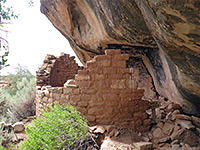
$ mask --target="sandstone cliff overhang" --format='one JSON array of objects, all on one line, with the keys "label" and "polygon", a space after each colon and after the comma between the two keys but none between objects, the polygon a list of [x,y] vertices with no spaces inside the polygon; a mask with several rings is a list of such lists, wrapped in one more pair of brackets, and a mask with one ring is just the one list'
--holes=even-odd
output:
[{"label": "sandstone cliff overhang", "polygon": [[200,41],[200,4],[199,0],[184,0],[174,1],[168,0],[164,1],[152,0],[81,0],[41,0],[41,12],[46,15],[53,24],[69,41],[73,49],[83,64],[84,64],[96,55],[103,54],[106,49],[119,49],[131,56],[141,58],[153,79],[156,90],[159,94],[182,105],[186,113],[199,114],[200,102]]}]

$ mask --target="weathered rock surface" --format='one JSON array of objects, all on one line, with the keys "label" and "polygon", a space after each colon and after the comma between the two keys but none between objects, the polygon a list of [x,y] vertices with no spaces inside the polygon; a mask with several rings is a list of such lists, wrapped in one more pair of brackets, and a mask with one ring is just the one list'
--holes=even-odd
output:
[{"label": "weathered rock surface", "polygon": [[[166,77],[170,74],[178,90],[178,93],[186,99],[194,104],[198,107],[200,106],[200,67],[199,69],[200,61],[200,47],[199,43],[200,33],[200,18],[199,14],[200,8],[200,2],[197,0],[193,0],[189,1],[185,0],[181,1],[175,1],[142,0],[135,0],[142,13],[147,25],[153,36],[158,46],[160,51],[164,51],[164,54],[170,68],[170,73]],[[196,111],[194,107],[188,105],[188,112]]]},{"label": "weathered rock surface", "polygon": [[127,53],[131,54],[134,60],[141,59],[151,75],[157,92],[164,97],[172,100],[181,104],[185,112],[193,114],[199,114],[200,102],[200,48],[200,18],[199,14],[200,8],[200,4],[199,0],[183,0],[173,1],[167,0],[163,1],[153,0],[101,0],[41,0],[41,12],[46,15],[53,24],[69,41],[75,52],[83,64],[85,63],[96,55],[103,54],[105,49],[120,49]]}]

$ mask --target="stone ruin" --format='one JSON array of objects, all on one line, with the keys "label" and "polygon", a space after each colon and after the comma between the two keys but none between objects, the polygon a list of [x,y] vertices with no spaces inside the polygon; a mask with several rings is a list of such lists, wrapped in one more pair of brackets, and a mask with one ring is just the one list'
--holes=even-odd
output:
[{"label": "stone ruin", "polygon": [[70,79],[74,79],[75,75],[81,67],[74,61],[75,57],[67,54],[61,53],[61,56],[55,57],[54,55],[50,55],[48,54],[45,58],[44,63],[40,69],[39,67],[39,71],[36,72],[37,76],[37,80],[36,82],[37,86],[45,86],[49,85],[53,87],[62,87],[67,80]]},{"label": "stone ruin", "polygon": [[[149,150],[155,149],[184,150],[197,150],[200,146],[200,118],[184,114],[182,108],[177,104],[170,100],[168,100],[163,97],[158,97],[159,101],[148,101],[144,99],[151,98],[154,93],[150,90],[153,86],[144,66],[138,58],[135,59],[127,54],[123,54],[123,51],[117,50],[107,50],[104,55],[95,56],[92,60],[87,62],[86,68],[79,67],[75,62],[73,57],[70,56],[63,53],[58,57],[51,55],[47,55],[42,68],[37,72],[37,97],[36,112],[37,116],[41,116],[40,110],[46,108],[48,104],[53,105],[54,101],[63,104],[70,104],[76,107],[86,118],[90,126],[88,131],[93,134],[99,146],[103,149],[114,149],[119,148],[126,149]],[[25,124],[30,124],[34,116],[13,124],[7,124],[1,121],[0,126],[3,130],[3,135],[6,139],[6,131],[10,132],[14,131],[12,142],[18,143],[22,140],[26,140],[27,136],[24,131],[25,127]],[[65,73],[59,74],[65,78],[59,86],[50,85],[50,83],[56,83],[56,78],[61,83],[60,77],[50,78],[51,76],[57,68],[63,68],[58,65],[63,65],[67,67],[61,71]],[[70,67],[75,69],[67,71]],[[8,144],[7,141],[4,141],[4,145]],[[145,85],[145,90],[141,87]],[[57,61],[62,63],[55,64]],[[54,82],[50,81],[54,78]]]},{"label": "stone ruin", "polygon": [[[122,54],[121,50],[106,50],[104,55],[95,56],[91,61],[88,61],[84,69],[78,66],[75,62],[73,57],[63,53],[58,57],[51,55],[47,55],[42,66],[37,73],[37,81],[36,104],[36,116],[41,116],[40,110],[46,108],[48,104],[53,105],[56,101],[60,104],[66,104],[68,103],[76,107],[88,121],[89,125],[116,125],[122,127],[132,127],[136,131],[148,131],[150,127],[151,122],[145,110],[149,109],[149,101],[141,99],[145,94],[145,89],[139,88],[142,82],[138,83],[136,79],[137,77],[133,68],[129,68],[126,62],[130,61],[129,54]],[[72,86],[69,84],[64,86],[64,83],[70,79],[75,79],[76,84]]]}]

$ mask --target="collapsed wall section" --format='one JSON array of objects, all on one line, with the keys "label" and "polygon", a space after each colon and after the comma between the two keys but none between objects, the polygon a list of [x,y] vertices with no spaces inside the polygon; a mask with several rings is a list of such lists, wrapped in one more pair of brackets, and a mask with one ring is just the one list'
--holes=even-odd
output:
[{"label": "collapsed wall section", "polygon": [[81,67],[79,67],[77,63],[74,61],[75,57],[64,53],[61,53],[61,55],[56,57],[54,55],[50,55],[48,54],[45,58],[45,59],[41,68],[38,69],[40,70],[36,72],[36,78],[37,78],[36,82],[37,86],[45,86],[49,85],[53,87],[60,87],[64,86],[64,83],[69,79],[74,79],[75,75]]},{"label": "collapsed wall section", "polygon": [[151,121],[146,113],[149,103],[148,101],[141,99],[144,95],[144,89],[137,89],[137,85],[132,73],[127,66],[126,62],[129,58],[129,54],[121,54],[121,50],[107,50],[105,55],[101,55],[95,56],[92,60],[87,62],[85,69],[79,70],[77,75],[75,77],[76,82],[76,86],[56,87],[47,86],[43,87],[39,87],[37,91],[37,108],[36,112],[37,116],[40,116],[40,110],[47,107],[48,104],[53,105],[53,103],[57,102],[61,104],[66,104],[68,103],[74,106],[85,116],[88,121],[90,125],[108,125],[112,124],[124,127],[133,127],[137,131],[146,131],[150,128]]}]

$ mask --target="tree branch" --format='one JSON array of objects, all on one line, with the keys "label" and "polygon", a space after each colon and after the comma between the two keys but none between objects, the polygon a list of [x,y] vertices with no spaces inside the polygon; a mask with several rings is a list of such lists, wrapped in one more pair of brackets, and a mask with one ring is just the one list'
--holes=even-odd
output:
[{"label": "tree branch", "polygon": [[10,22],[0,22],[3,24],[13,24]]},{"label": "tree branch", "polygon": [[0,41],[1,40],[7,43],[8,45],[8,41],[4,38],[0,37]]},{"label": "tree branch", "polygon": [[9,31],[1,29],[0,30],[1,31],[8,33]]}]

